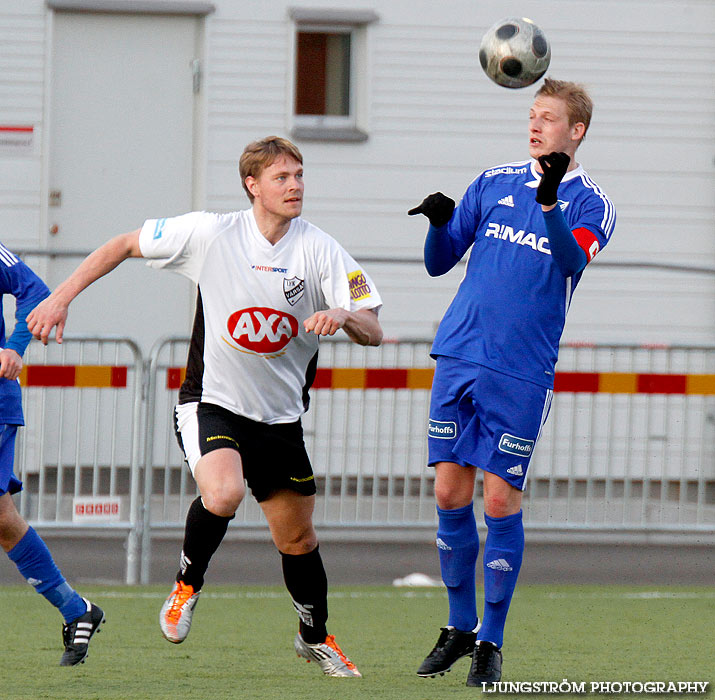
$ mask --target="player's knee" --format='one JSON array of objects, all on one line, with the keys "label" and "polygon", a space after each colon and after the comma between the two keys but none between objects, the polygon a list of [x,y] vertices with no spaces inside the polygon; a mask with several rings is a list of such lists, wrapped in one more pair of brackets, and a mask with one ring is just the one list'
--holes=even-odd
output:
[{"label": "player's knee", "polygon": [[279,551],[286,554],[295,555],[301,555],[311,553],[318,545],[317,535],[312,527],[308,529],[289,533],[284,533],[274,538],[274,542]]},{"label": "player's knee", "polygon": [[451,510],[461,508],[471,503],[473,499],[473,484],[468,487],[446,483],[435,482],[435,499],[439,508],[443,510]]},{"label": "player's knee", "polygon": [[500,492],[484,494],[484,510],[487,515],[493,518],[501,518],[509,516],[518,511],[518,507],[514,510],[515,507],[509,494]]},{"label": "player's knee", "polygon": [[235,484],[218,484],[210,488],[205,488],[201,495],[204,506],[211,513],[224,517],[229,517],[233,515],[242,501],[245,494],[245,485],[237,483]]}]

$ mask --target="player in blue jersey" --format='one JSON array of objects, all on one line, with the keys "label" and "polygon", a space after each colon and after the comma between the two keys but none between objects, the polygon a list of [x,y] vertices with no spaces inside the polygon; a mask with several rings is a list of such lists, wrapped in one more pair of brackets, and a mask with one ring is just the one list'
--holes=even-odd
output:
[{"label": "player in blue jersey", "polygon": [[[21,490],[22,485],[13,472],[15,439],[18,426],[24,425],[20,386],[18,380],[22,367],[22,356],[32,337],[26,323],[27,314],[50,293],[42,279],[0,243],[0,544],[26,580],[53,605],[58,608],[64,619],[62,634],[65,649],[59,664],[63,666],[73,666],[84,661],[87,656],[89,641],[104,619],[102,610],[80,596],[69,586],[56,565],[46,545],[33,528],[29,526],[16,509],[11,495]],[[16,298],[16,323],[12,334],[6,341],[4,320],[2,314],[2,297],[6,293]]]},{"label": "player in blue jersey", "polygon": [[[559,343],[571,298],[586,265],[607,244],[615,224],[615,210],[609,199],[575,160],[575,154],[588,129],[593,105],[582,85],[547,78],[537,93],[529,114],[529,159],[486,169],[470,184],[458,206],[441,192],[429,196],[409,214],[425,214],[430,222],[424,250],[426,268],[432,277],[446,273],[471,249],[464,278],[440,325],[430,354],[436,359],[428,432],[429,464],[435,468],[435,492],[438,516],[437,544],[442,577],[448,591],[449,619],[436,644],[417,672],[423,678],[445,673],[461,656],[473,656],[466,684],[475,687],[501,679],[503,631],[525,548],[521,503],[531,456],[550,408]],[[488,530],[483,554],[484,606],[481,622],[477,614],[475,572],[479,546],[473,503],[476,469],[484,471],[484,517]]]}]

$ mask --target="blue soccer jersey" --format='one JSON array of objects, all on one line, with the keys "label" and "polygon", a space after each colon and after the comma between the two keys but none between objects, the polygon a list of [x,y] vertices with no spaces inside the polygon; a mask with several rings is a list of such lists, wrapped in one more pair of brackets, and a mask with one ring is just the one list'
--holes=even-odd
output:
[{"label": "blue soccer jersey", "polygon": [[[0,243],[0,348],[8,348],[2,311],[2,295],[9,294],[16,298],[16,316],[24,319],[27,313],[43,299],[49,295],[49,290],[42,280],[26,265]],[[17,380],[12,381],[5,378],[0,378],[0,424],[24,425],[20,386]],[[21,347],[13,348],[17,351],[24,350],[24,342]]]},{"label": "blue soccer jersey", "polygon": [[[565,278],[552,258],[541,206],[534,199],[540,179],[533,160],[494,167],[482,172],[468,187],[446,230],[456,258],[461,258],[472,245],[464,278],[455,297],[441,322],[432,347],[432,356],[444,355],[483,365],[506,374],[552,388],[559,343],[571,299],[583,271]],[[610,200],[579,165],[565,175],[558,189],[559,204],[567,224],[589,261],[607,244],[615,225],[615,210]]]}]

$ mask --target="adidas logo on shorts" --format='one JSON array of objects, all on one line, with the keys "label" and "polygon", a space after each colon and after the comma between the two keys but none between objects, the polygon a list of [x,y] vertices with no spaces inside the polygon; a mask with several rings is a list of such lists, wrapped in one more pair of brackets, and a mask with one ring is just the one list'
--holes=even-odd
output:
[{"label": "adidas logo on shorts", "polygon": [[524,472],[521,464],[511,467],[506,470],[508,474],[519,476],[523,476]]}]

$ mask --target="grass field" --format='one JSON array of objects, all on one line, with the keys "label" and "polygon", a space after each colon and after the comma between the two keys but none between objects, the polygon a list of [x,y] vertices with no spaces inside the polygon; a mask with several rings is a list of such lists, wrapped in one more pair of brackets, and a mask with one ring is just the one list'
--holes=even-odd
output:
[{"label": "grass field", "polygon": [[[464,686],[469,661],[461,660],[447,676],[420,680],[414,671],[435,641],[439,626],[446,621],[446,597],[442,589],[337,588],[331,592],[329,628],[364,675],[363,679],[335,679],[322,676],[317,667],[297,658],[291,647],[298,620],[283,588],[207,587],[198,607],[190,637],[181,645],[168,644],[158,632],[157,615],[167,588],[88,587],[81,592],[103,607],[108,618],[101,634],[94,636],[86,664],[70,669],[57,666],[62,651],[59,615],[29,587],[1,587],[4,663],[0,693],[3,700],[237,699],[248,700],[419,700],[472,697],[482,691]],[[616,586],[526,586],[518,588],[507,624],[503,680],[516,681],[677,681],[713,681],[712,642],[715,596],[713,588],[640,588]]]}]

